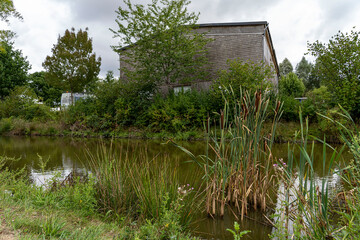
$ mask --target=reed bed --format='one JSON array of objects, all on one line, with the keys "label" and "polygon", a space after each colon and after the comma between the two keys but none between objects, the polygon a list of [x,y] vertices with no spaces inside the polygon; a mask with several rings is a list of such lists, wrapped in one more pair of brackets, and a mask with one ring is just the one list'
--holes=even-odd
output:
[{"label": "reed bed", "polygon": [[[301,111],[300,109],[300,131],[295,138],[299,138],[296,144],[288,145],[288,152],[287,163],[281,159],[274,165],[279,182],[283,186],[282,191],[282,196],[277,200],[281,202],[277,206],[277,213],[275,217],[276,229],[271,237],[281,239],[331,239],[335,231],[333,223],[330,223],[330,216],[333,212],[331,208],[331,202],[329,198],[328,178],[323,177],[320,182],[315,180],[314,161],[322,161],[323,176],[328,176],[332,173],[332,169],[334,162],[338,162],[345,147],[342,147],[339,151],[326,144],[325,138],[321,141],[323,145],[322,159],[314,159],[314,140],[309,145],[308,120],[303,123]],[[326,150],[329,146],[333,151],[330,160],[326,160]],[[295,154],[297,148],[300,154]]]},{"label": "reed bed", "polygon": [[[271,174],[271,169],[274,159],[271,153],[275,133],[277,125],[282,113],[280,102],[276,102],[276,106],[274,106],[274,115],[270,132],[263,129],[264,123],[267,119],[269,103],[269,98],[259,91],[253,95],[244,91],[241,95],[240,99],[235,99],[235,94],[231,94],[232,98],[225,101],[225,106],[219,115],[218,125],[211,126],[211,121],[209,118],[205,126],[207,139],[207,145],[206,154],[201,156],[195,156],[184,148],[174,143],[178,147],[189,154],[194,162],[198,164],[203,172],[203,178],[206,185],[206,212],[211,216],[218,216],[223,217],[226,205],[230,205],[234,206],[241,216],[241,220],[246,215],[249,207],[265,211],[268,203],[268,193],[273,183],[273,178]],[[227,92],[233,92],[230,88]]]},{"label": "reed bed", "polygon": [[137,220],[142,221],[153,219],[159,219],[164,212],[164,209],[171,209],[176,207],[179,215],[181,225],[186,227],[191,221],[193,211],[196,211],[201,201],[198,191],[188,184],[181,182],[178,169],[179,163],[175,160],[171,159],[165,154],[160,154],[150,158],[146,149],[141,150],[137,149],[125,148],[117,146],[117,154],[113,144],[109,146],[102,144],[95,155],[88,152],[90,167],[90,171],[94,174],[96,181],[97,198],[100,210],[108,215],[117,217],[121,219]]}]

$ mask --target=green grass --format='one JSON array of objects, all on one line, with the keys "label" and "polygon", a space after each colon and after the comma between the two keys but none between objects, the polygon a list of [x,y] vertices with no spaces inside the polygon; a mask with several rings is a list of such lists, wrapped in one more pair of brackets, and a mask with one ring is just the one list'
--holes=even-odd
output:
[{"label": "green grass", "polygon": [[[5,161],[13,161],[14,159],[0,157],[0,214],[1,224],[4,225],[20,239],[154,239],[194,239],[187,233],[183,213],[184,206],[179,197],[181,195],[174,184],[170,186],[165,177],[159,179],[175,190],[171,193],[166,187],[154,194],[152,187],[156,187],[159,182],[153,181],[157,175],[151,176],[146,174],[142,177],[148,178],[150,182],[146,180],[139,182],[125,182],[130,184],[128,189],[134,193],[134,197],[142,196],[149,199],[149,203],[144,204],[136,198],[133,206],[127,205],[121,205],[122,209],[114,214],[116,209],[112,211],[102,200],[103,195],[99,195],[99,183],[104,182],[101,177],[75,178],[67,184],[63,185],[55,178],[41,186],[32,185],[26,178],[23,170],[19,172],[13,172],[4,167]],[[141,183],[151,183],[152,186],[144,186],[140,189],[145,193],[135,193],[132,185],[137,186]],[[159,167],[160,174],[167,174],[167,170]],[[148,174],[159,174],[159,172],[148,172]],[[114,196],[123,197],[122,193]],[[119,182],[106,183],[114,185]],[[117,198],[117,202],[124,199]],[[109,179],[114,180],[114,175]],[[110,190],[114,190],[113,185]]]},{"label": "green grass", "polygon": [[[162,131],[158,132],[154,132],[149,129],[135,128],[137,127],[110,129],[99,132],[95,132],[91,129],[75,130],[71,127],[60,120],[56,121],[50,121],[45,123],[34,121],[30,121],[14,118],[9,118],[0,120],[0,135],[22,135],[43,136],[69,136],[83,138],[99,138],[101,137],[147,139],[158,139],[165,140],[172,139],[177,141],[186,140],[203,140],[207,139],[202,128],[183,131],[173,132]],[[281,121],[278,125],[274,142],[286,142],[294,140],[294,133],[298,130],[299,122],[291,122]],[[326,132],[322,132],[320,124],[315,122],[309,124],[309,134],[322,139],[325,133]],[[341,143],[338,133],[338,129],[334,128],[330,132],[326,131],[327,143]],[[263,133],[267,134],[272,125],[272,121],[268,119],[263,124]],[[228,135],[224,136],[228,139],[232,138]]]},{"label": "green grass", "polygon": [[[158,155],[153,158],[149,158],[146,152],[146,149],[138,151],[120,148],[116,153],[112,146],[108,149],[102,144],[95,155],[88,152],[90,166],[89,170],[93,172],[96,177],[96,182],[95,187],[100,210],[108,215],[124,217],[131,219],[143,221],[147,219],[160,219],[162,212],[162,208],[164,196],[168,197],[166,204],[167,208],[182,198],[182,206],[179,210],[179,220],[182,226],[188,226],[191,222],[192,211],[196,211],[202,199],[198,196],[198,191],[180,181],[178,161],[169,159],[167,155]],[[180,191],[181,189],[186,190],[186,194]],[[136,157],[133,153],[136,152]]]}]

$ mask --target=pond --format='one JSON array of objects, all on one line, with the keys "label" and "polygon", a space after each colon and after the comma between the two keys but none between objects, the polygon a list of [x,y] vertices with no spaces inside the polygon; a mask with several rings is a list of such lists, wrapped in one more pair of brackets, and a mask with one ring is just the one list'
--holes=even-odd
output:
[{"label": "pond", "polygon": [[[160,154],[167,154],[169,160],[179,163],[178,170],[185,184],[189,177],[194,177],[200,182],[202,177],[194,163],[189,162],[189,156],[179,149],[169,144],[161,144],[166,141],[147,140],[134,140],[122,139],[110,140],[65,138],[39,137],[0,137],[0,155],[12,157],[21,158],[20,160],[11,164],[8,168],[15,169],[19,169],[24,167],[28,170],[30,178],[37,184],[42,184],[56,173],[60,173],[63,176],[67,176],[71,171],[84,172],[87,166],[87,150],[91,153],[95,154],[100,144],[104,144],[108,147],[112,146],[113,149],[118,150],[119,154],[123,154],[122,151],[129,151],[135,153],[145,150],[149,157],[154,157]],[[241,229],[252,231],[243,239],[268,239],[268,235],[273,231],[272,227],[260,211],[250,211],[243,221],[237,220],[233,213],[229,212],[221,219],[216,219],[208,218],[204,212],[194,213],[195,219],[195,223],[191,226],[194,234],[206,239],[233,239],[229,232],[225,230],[229,228],[233,229],[234,221],[239,221]],[[332,189],[341,189],[341,181],[336,175],[324,176],[322,169],[322,144],[315,144],[315,159],[319,159],[314,165],[317,179],[328,178],[329,184]],[[179,144],[183,146],[196,155],[204,154],[207,143],[200,141],[194,142],[180,142]],[[286,159],[288,144],[276,144],[273,148],[273,155],[277,157]],[[38,158],[49,159],[46,167],[46,171],[42,173]],[[273,197],[275,204],[278,197],[276,192]],[[350,159],[350,155],[346,153],[342,157]],[[268,216],[276,210],[270,210],[267,214]],[[329,148],[327,156],[330,156],[332,151]]]}]

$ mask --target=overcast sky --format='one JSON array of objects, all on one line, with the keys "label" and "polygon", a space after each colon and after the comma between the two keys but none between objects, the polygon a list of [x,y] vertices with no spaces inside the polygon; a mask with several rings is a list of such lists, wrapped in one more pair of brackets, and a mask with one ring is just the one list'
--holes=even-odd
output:
[{"label": "overcast sky", "polygon": [[[292,63],[294,68],[307,50],[307,42],[313,42],[317,40],[327,42],[331,36],[335,35],[339,30],[345,32],[350,31],[355,25],[360,30],[360,0],[355,0],[193,0],[188,9],[194,12],[200,12],[200,18],[198,23],[264,21],[268,22],[279,64],[286,56]],[[41,71],[43,62],[46,56],[51,54],[51,49],[56,42],[59,35],[63,35],[66,29],[73,27],[76,29],[89,27],[89,33],[93,40],[94,51],[102,58],[101,71],[100,75],[104,76],[109,69],[118,75],[118,58],[109,45],[116,45],[117,41],[108,28],[116,29],[115,19],[116,15],[115,10],[120,6],[124,5],[121,0],[13,0],[16,8],[22,15],[24,19],[22,22],[12,18],[8,27],[5,23],[0,23],[0,29],[10,29],[16,32],[18,36],[15,40],[15,47],[21,50],[28,59],[32,67],[30,72]],[[151,0],[134,0],[131,2],[147,4]],[[311,60],[310,56],[305,57]]]}]

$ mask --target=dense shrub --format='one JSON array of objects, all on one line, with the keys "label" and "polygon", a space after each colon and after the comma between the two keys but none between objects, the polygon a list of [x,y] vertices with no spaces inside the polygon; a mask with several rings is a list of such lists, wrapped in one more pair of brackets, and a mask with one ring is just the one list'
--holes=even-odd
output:
[{"label": "dense shrub", "polygon": [[205,120],[211,110],[209,104],[209,98],[206,92],[189,91],[187,92],[181,92],[177,94],[171,93],[165,98],[159,95],[155,97],[154,101],[147,111],[146,118],[147,125],[154,131],[169,131],[173,132],[184,131],[194,128],[202,127]]},{"label": "dense shrub", "polygon": [[134,83],[130,83],[124,84],[118,81],[102,82],[94,93],[93,97],[77,101],[74,105],[68,108],[66,116],[66,122],[69,124],[73,124],[77,123],[96,131],[101,131],[114,129],[118,126],[130,126],[137,125],[144,126],[144,119],[148,107],[151,103],[151,97],[145,85]]},{"label": "dense shrub", "polygon": [[274,73],[271,68],[271,67],[263,63],[246,62],[239,59],[230,60],[230,58],[227,62],[228,66],[227,70],[223,70],[219,72],[219,76],[212,84],[210,93],[212,100],[212,109],[218,112],[218,111],[224,107],[224,102],[223,97],[230,98],[239,98],[242,90],[246,90],[253,93],[257,90],[265,91],[273,88],[273,84],[268,80],[274,77]]},{"label": "dense shrub", "polygon": [[11,119],[7,118],[2,118],[4,119],[0,119],[0,134],[6,133],[10,131],[11,130],[13,126],[12,125]]},{"label": "dense shrub", "polygon": [[334,101],[333,95],[328,91],[327,87],[323,86],[320,87],[311,91],[306,94],[307,98],[307,100],[303,102],[302,107],[304,115],[304,116],[308,116],[310,120],[315,121],[319,118],[317,114],[317,113],[326,114],[327,111],[332,108],[336,105]]},{"label": "dense shrub", "polygon": [[298,111],[299,110],[300,102],[293,97],[291,96],[281,96],[281,100],[283,103],[283,112],[282,119],[288,121],[298,121],[299,116]]},{"label": "dense shrub", "polygon": [[299,79],[295,73],[292,72],[287,75],[282,77],[281,78],[279,82],[279,93],[282,95],[297,97],[302,97],[304,93],[305,89],[305,87],[301,79]]},{"label": "dense shrub", "polygon": [[93,98],[89,98],[85,99],[81,99],[77,101],[74,105],[69,106],[66,112],[66,122],[72,124],[79,121],[83,121],[85,120],[87,116],[89,116],[93,114],[97,114],[96,104],[96,100]]},{"label": "dense shrub", "polygon": [[13,117],[17,117],[22,118],[28,120],[37,120],[42,121],[51,120],[55,119],[55,113],[51,112],[49,107],[39,103],[36,95],[33,90],[27,87],[16,87],[10,94],[10,95],[0,102],[0,117],[5,118]]},{"label": "dense shrub", "polygon": [[267,65],[263,63],[257,63],[241,61],[240,59],[230,60],[229,58],[228,62],[228,69],[220,71],[218,79],[214,82],[213,87],[213,91],[218,91],[222,87],[229,88],[231,85],[235,93],[240,93],[240,87],[244,90],[250,91],[254,91],[259,89],[263,89],[272,88],[272,83],[267,79],[271,79],[274,75],[272,69]]}]

